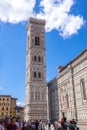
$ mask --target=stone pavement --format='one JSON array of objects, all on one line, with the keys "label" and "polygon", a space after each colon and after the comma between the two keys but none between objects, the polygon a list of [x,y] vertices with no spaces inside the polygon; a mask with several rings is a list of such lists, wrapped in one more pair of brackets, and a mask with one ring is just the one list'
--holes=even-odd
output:
[{"label": "stone pavement", "polygon": [[87,130],[87,125],[83,125],[79,126],[81,125],[77,126],[81,129],[78,130]]},{"label": "stone pavement", "polygon": [[[78,128],[79,126],[79,130],[87,130],[87,125],[79,125]],[[45,130],[54,130],[53,124],[52,126],[51,124],[51,129],[48,128],[48,124],[45,128]]]}]

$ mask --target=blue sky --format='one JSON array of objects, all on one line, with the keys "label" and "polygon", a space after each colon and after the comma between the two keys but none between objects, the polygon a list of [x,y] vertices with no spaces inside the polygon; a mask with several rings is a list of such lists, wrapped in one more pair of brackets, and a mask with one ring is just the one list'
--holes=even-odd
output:
[{"label": "blue sky", "polygon": [[18,104],[24,103],[25,99],[25,86],[26,70],[25,72],[26,66],[26,34],[27,36],[26,28],[29,17],[44,18],[46,21],[46,66],[47,66],[46,70],[47,70],[46,74],[47,82],[53,79],[57,74],[57,67],[60,65],[65,65],[69,62],[85,49],[87,48],[87,0],[37,0],[39,1],[31,0],[11,0],[13,1],[7,0],[3,0],[3,2],[0,0],[0,6],[1,4],[0,11],[0,94],[6,94],[11,95],[14,97],[18,98]]}]

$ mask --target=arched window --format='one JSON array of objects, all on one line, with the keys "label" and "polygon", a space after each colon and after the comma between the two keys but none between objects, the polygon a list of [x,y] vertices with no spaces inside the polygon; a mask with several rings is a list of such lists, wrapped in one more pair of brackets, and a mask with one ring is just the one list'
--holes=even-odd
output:
[{"label": "arched window", "polygon": [[34,61],[36,62],[37,61],[37,57],[35,55],[34,57]]},{"label": "arched window", "polygon": [[9,101],[9,98],[7,98],[7,101]]},{"label": "arched window", "polygon": [[40,46],[40,38],[37,36],[35,36],[35,46]]},{"label": "arched window", "polygon": [[82,91],[83,100],[86,100],[86,92],[85,83],[84,79],[81,79],[80,83]]},{"label": "arched window", "polygon": [[6,106],[9,106],[9,103],[6,103]]},{"label": "arched window", "polygon": [[38,78],[41,78],[41,72],[38,72]]},{"label": "arched window", "polygon": [[2,106],[5,106],[5,103],[2,102]]},{"label": "arched window", "polygon": [[8,107],[5,109],[8,110]]},{"label": "arched window", "polygon": [[2,110],[4,110],[4,107],[2,107]]},{"label": "arched window", "polygon": [[37,76],[36,70],[34,73],[34,78],[38,77]]},{"label": "arched window", "polygon": [[41,56],[38,56],[38,62],[41,62]]}]

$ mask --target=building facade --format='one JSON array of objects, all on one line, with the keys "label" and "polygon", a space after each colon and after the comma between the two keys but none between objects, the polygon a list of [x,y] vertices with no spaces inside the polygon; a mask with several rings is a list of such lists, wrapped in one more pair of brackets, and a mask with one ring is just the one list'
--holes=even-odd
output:
[{"label": "building facade", "polygon": [[46,120],[47,118],[47,93],[46,88],[47,90],[46,77],[46,65],[45,48],[45,21],[43,20],[38,19],[34,18],[30,18],[29,21],[27,28],[27,44],[26,61],[26,95],[25,112],[25,119],[26,121],[30,119],[39,119]]},{"label": "building facade", "polygon": [[58,91],[57,82],[57,78],[54,78],[54,79],[49,82],[48,81],[47,87],[48,85],[48,104],[49,108],[48,106],[49,110],[48,109],[49,112],[49,120],[51,120],[51,122],[55,122],[54,121],[59,119],[59,112],[58,99]]},{"label": "building facade", "polygon": [[18,120],[23,122],[24,120],[24,107],[20,106],[16,106],[16,117]]},{"label": "building facade", "polygon": [[7,117],[11,117],[15,116],[16,112],[16,102],[17,98],[14,98],[9,95],[0,95],[0,119],[5,119]]},{"label": "building facade", "polygon": [[87,124],[87,49],[85,50],[75,58],[71,61],[65,66],[59,66],[58,69],[59,73],[57,78],[58,88],[59,105],[59,118],[61,119],[63,112],[67,118],[67,120],[69,120],[73,119],[73,118],[77,120],[78,124]]}]

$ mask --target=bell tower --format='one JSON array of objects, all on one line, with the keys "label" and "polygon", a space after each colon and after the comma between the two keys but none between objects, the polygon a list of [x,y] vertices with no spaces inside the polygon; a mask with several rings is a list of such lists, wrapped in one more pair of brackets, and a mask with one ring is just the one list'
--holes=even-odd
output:
[{"label": "bell tower", "polygon": [[37,119],[46,120],[47,118],[47,92],[46,75],[46,66],[45,49],[45,20],[38,19],[34,18],[30,18],[29,21],[27,28],[27,43],[26,60],[26,95],[25,112],[25,120],[33,120]]}]

